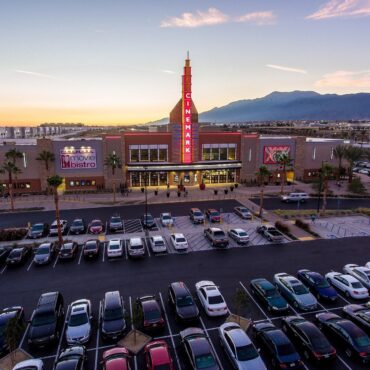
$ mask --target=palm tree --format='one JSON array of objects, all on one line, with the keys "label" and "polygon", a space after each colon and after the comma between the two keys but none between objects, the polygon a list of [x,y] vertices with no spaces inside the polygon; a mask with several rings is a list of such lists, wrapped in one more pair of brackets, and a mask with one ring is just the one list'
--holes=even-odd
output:
[{"label": "palm tree", "polygon": [[7,161],[5,162],[4,162],[0,169],[1,174],[2,173],[6,173],[8,176],[8,185],[9,195],[10,199],[11,211],[14,211],[14,203],[13,182],[13,177],[17,176],[22,171],[11,161]]},{"label": "palm tree", "polygon": [[16,165],[16,160],[19,159],[23,158],[23,153],[18,150],[14,148],[9,150],[5,153],[5,157],[7,160],[11,160],[14,165]]},{"label": "palm tree", "polygon": [[290,156],[290,154],[286,152],[281,152],[283,153],[279,153],[277,157],[276,163],[282,166],[282,173],[281,188],[280,192],[282,196],[284,192],[284,188],[286,180],[286,167],[288,166],[292,166],[293,161]]},{"label": "palm tree", "polygon": [[115,178],[116,169],[122,167],[122,163],[120,158],[114,153],[110,153],[106,158],[104,164],[110,169],[111,169],[113,184],[113,202],[116,202],[116,186],[114,176]]},{"label": "palm tree", "polygon": [[352,146],[346,146],[346,148],[344,158],[348,161],[349,165],[348,170],[349,179],[349,183],[352,182],[353,174],[353,169],[355,162],[360,160],[364,154],[364,153],[363,149],[358,147]]},{"label": "palm tree", "polygon": [[59,197],[57,189],[63,182],[63,178],[57,175],[55,175],[47,178],[48,185],[53,189],[56,217],[57,224],[58,236],[59,247],[61,247],[63,243],[62,232],[61,233],[60,220],[59,199]]},{"label": "palm tree", "polygon": [[333,168],[330,164],[324,163],[321,168],[320,172],[320,176],[321,176],[320,180],[322,184],[323,196],[323,203],[321,212],[324,216],[326,210],[327,200],[328,184],[328,180],[333,174]]},{"label": "palm tree", "polygon": [[41,151],[36,159],[36,160],[41,161],[45,162],[44,163],[47,174],[49,173],[49,167],[50,163],[55,161],[55,156],[52,152],[45,150]]},{"label": "palm tree", "polygon": [[342,173],[342,164],[343,160],[345,157],[345,155],[347,147],[346,145],[340,145],[336,147],[335,147],[333,151],[334,158],[335,157],[338,161],[338,181]]},{"label": "palm tree", "polygon": [[359,134],[359,135],[361,142],[361,149],[363,146],[363,144],[366,139],[366,144],[368,141],[368,131],[366,129],[362,129]]},{"label": "palm tree", "polygon": [[270,174],[270,172],[266,166],[260,166],[260,167],[257,173],[256,174],[259,180],[261,188],[260,195],[260,201],[259,216],[262,217],[263,206],[264,192],[264,183]]}]

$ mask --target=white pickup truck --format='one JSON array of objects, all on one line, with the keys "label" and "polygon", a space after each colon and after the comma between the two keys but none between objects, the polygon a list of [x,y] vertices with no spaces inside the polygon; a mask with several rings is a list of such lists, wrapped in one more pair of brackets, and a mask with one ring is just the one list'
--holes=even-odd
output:
[{"label": "white pickup truck", "polygon": [[270,225],[262,225],[257,227],[257,232],[263,236],[268,240],[275,243],[281,243],[284,239],[284,235],[274,227]]}]

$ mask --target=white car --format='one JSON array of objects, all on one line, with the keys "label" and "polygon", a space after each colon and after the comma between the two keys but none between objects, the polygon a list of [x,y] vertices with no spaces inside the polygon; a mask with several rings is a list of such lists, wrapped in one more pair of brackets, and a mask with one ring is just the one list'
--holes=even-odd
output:
[{"label": "white car", "polygon": [[346,294],[347,297],[351,297],[355,299],[361,299],[368,298],[369,296],[368,290],[363,286],[359,280],[352,276],[347,274],[343,274],[338,272],[333,271],[326,274],[325,276],[329,283]]},{"label": "white car", "polygon": [[91,323],[92,317],[91,304],[90,300],[85,299],[81,299],[71,303],[67,316],[66,323],[66,340],[69,345],[82,344],[86,343],[90,340],[91,334]]},{"label": "white car", "polygon": [[370,269],[364,266],[360,266],[356,264],[348,264],[344,266],[343,271],[348,274],[353,276],[359,280],[365,287],[369,289],[370,287]]},{"label": "white car", "polygon": [[123,253],[123,243],[121,243],[121,240],[117,239],[113,239],[109,241],[107,249],[107,257],[110,258],[122,257]]},{"label": "white car", "polygon": [[181,233],[174,233],[176,234],[171,234],[170,239],[172,244],[176,251],[177,250],[186,251],[188,248],[188,244],[187,240],[183,234]]},{"label": "white car", "polygon": [[239,228],[233,228],[235,229],[230,229],[228,232],[228,236],[239,244],[247,244],[249,241],[249,236],[247,232],[243,229]]},{"label": "white car", "polygon": [[139,237],[133,237],[129,239],[128,244],[128,255],[133,258],[138,257],[144,257],[145,255],[145,248],[142,239]]},{"label": "white car", "polygon": [[217,286],[211,281],[200,281],[195,284],[196,290],[197,295],[204,309],[208,316],[223,316],[228,314],[229,312],[227,305]]},{"label": "white car", "polygon": [[366,263],[365,266],[366,267],[370,269],[370,261]]},{"label": "white car", "polygon": [[162,226],[166,227],[173,226],[174,222],[172,217],[170,213],[166,212],[167,213],[161,213],[160,215],[160,219]]},{"label": "white car", "polygon": [[218,330],[221,344],[230,360],[234,369],[243,370],[266,370],[266,367],[257,350],[251,340],[243,329],[236,323],[225,323],[220,326]]},{"label": "white car", "polygon": [[[49,233],[50,236],[58,235],[57,221],[56,220],[51,224],[50,228]],[[67,220],[60,220],[60,225],[62,234],[64,234],[67,230],[68,224]]]},{"label": "white car", "polygon": [[162,236],[158,235],[157,235],[150,237],[149,242],[153,253],[162,253],[167,252],[167,247],[165,242]]},{"label": "white car", "polygon": [[42,360],[38,359],[29,359],[31,360],[27,360],[20,362],[13,367],[13,370],[42,370],[44,369],[44,365]]}]

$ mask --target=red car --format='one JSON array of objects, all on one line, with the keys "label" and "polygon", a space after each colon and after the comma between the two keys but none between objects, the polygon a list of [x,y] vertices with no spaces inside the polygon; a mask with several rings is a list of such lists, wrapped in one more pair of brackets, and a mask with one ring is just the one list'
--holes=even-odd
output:
[{"label": "red car", "polygon": [[103,353],[102,362],[103,370],[130,370],[131,368],[129,362],[129,352],[126,348],[122,347],[118,347],[107,350]]},{"label": "red car", "polygon": [[101,220],[97,219],[93,220],[92,220],[88,227],[88,232],[92,234],[99,234],[103,232],[104,230],[103,224]]},{"label": "red car", "polygon": [[150,332],[159,330],[163,330],[165,326],[165,321],[163,317],[162,311],[158,302],[154,296],[145,296],[137,298],[136,305],[137,303],[137,308],[140,312],[142,318],[140,326],[142,330],[146,332]]},{"label": "red car", "polygon": [[206,212],[206,216],[208,219],[210,223],[219,223],[221,220],[220,212],[215,209],[208,209]]},{"label": "red car", "polygon": [[162,340],[158,340],[150,343],[145,346],[145,353],[147,369],[150,370],[174,370],[173,362],[171,356],[169,352],[169,348],[166,342]]}]

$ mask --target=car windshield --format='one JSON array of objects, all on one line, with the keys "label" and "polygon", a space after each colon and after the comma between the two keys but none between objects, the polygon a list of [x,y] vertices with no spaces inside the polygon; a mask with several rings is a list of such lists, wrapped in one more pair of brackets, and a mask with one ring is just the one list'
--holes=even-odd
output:
[{"label": "car windshield", "polygon": [[237,353],[237,357],[239,361],[245,361],[253,359],[259,356],[258,353],[253,344],[248,344],[250,345],[247,345],[239,347],[236,348]]},{"label": "car windshield", "polygon": [[193,212],[194,216],[198,216],[198,217],[202,216],[202,212],[198,211],[194,211],[196,212]]},{"label": "car windshield", "polygon": [[135,245],[131,245],[130,248],[135,250],[142,249],[143,249],[143,245],[141,244],[133,244]]},{"label": "car windshield", "polygon": [[216,365],[215,359],[211,353],[207,353],[209,354],[204,354],[196,356],[195,358],[196,368],[199,369],[205,369]]},{"label": "car windshield", "polygon": [[71,315],[68,322],[68,325],[72,327],[77,326],[83,325],[87,323],[88,321],[88,317],[85,311],[81,313],[79,313]]},{"label": "car windshield", "polygon": [[49,247],[39,247],[37,250],[36,254],[39,255],[49,254]]},{"label": "car windshield", "polygon": [[213,216],[219,216],[219,212],[215,211],[209,213]]},{"label": "car windshield", "polygon": [[67,243],[69,244],[65,244],[62,246],[62,250],[71,250],[73,245],[72,243]]},{"label": "car windshield", "polygon": [[72,226],[77,227],[83,226],[83,224],[82,220],[75,220],[74,222],[73,220]]},{"label": "car windshield", "polygon": [[32,227],[32,231],[42,231],[43,229],[43,225],[41,224],[37,224]]},{"label": "car windshield", "polygon": [[325,350],[331,348],[331,346],[326,337],[322,335],[317,335],[313,334],[310,336],[310,340],[312,344],[314,350]]},{"label": "car windshield", "polygon": [[276,288],[270,288],[272,289],[267,289],[265,292],[265,296],[268,298],[275,297],[279,296],[279,294]]},{"label": "car windshield", "polygon": [[150,321],[155,320],[159,320],[161,318],[161,314],[159,310],[157,309],[152,309],[150,310],[146,310],[144,315],[146,320]]},{"label": "car windshield", "polygon": [[189,295],[185,295],[187,296],[183,296],[177,297],[176,304],[177,302],[177,306],[182,307],[189,306],[194,304],[193,301],[192,297]]},{"label": "car windshield", "polygon": [[250,211],[246,208],[240,208],[239,210],[241,211],[239,212],[246,213]]},{"label": "car windshield", "polygon": [[41,326],[51,324],[55,322],[55,317],[53,313],[54,312],[49,312],[45,313],[35,314],[32,320],[32,326],[36,326],[34,327]]},{"label": "car windshield", "polygon": [[353,340],[357,346],[362,347],[369,347],[370,345],[370,340],[368,336],[366,334],[358,332],[359,333],[356,333],[352,336]]},{"label": "car windshield", "polygon": [[363,288],[362,284],[359,282],[355,282],[351,283],[352,287],[356,289],[358,289]]},{"label": "car windshield", "polygon": [[216,231],[214,232],[214,236],[219,237],[224,237],[225,235],[225,233],[224,232],[220,230],[221,231]]},{"label": "car windshield", "polygon": [[185,241],[187,240],[183,237],[178,237],[177,239],[176,237],[176,242],[181,243],[187,242]]},{"label": "car windshield", "polygon": [[120,245],[118,244],[111,244],[109,247],[110,250],[115,250],[120,249]]},{"label": "car windshield", "polygon": [[171,219],[171,216],[169,215],[162,215],[162,219],[167,220]]},{"label": "car windshield", "polygon": [[315,283],[318,288],[329,288],[330,286],[330,285],[327,280],[323,278],[319,278]]},{"label": "car windshield", "polygon": [[247,233],[243,231],[241,231],[238,233],[240,237],[241,236],[244,237],[242,236],[247,236]]},{"label": "car windshield", "polygon": [[106,321],[110,321],[123,319],[123,311],[121,307],[118,307],[110,309],[105,309],[104,314],[104,320]]},{"label": "car windshield", "polygon": [[277,346],[277,352],[282,356],[286,356],[295,353],[295,350],[291,343],[286,343]]},{"label": "car windshield", "polygon": [[306,294],[308,293],[308,289],[307,291],[306,287],[301,284],[297,284],[292,286],[293,290],[296,295],[301,295]]},{"label": "car windshield", "polygon": [[154,242],[155,246],[163,246],[164,245],[163,241],[159,241],[161,240],[157,241]]},{"label": "car windshield", "polygon": [[118,217],[112,217],[111,220],[112,223],[120,223],[121,221],[122,220]]},{"label": "car windshield", "polygon": [[209,300],[209,304],[219,304],[224,302],[224,301],[221,295],[217,295],[219,296],[213,296],[209,297],[208,302]]},{"label": "car windshield", "polygon": [[97,245],[95,242],[93,243],[86,243],[85,248],[87,250],[91,250],[96,249]]},{"label": "car windshield", "polygon": [[21,251],[19,250],[15,250],[17,251],[13,251],[11,252],[9,257],[14,258],[14,257],[17,258],[21,256]]},{"label": "car windshield", "polygon": [[101,226],[101,222],[99,221],[93,221],[91,224],[91,226],[95,227],[100,226]]}]

